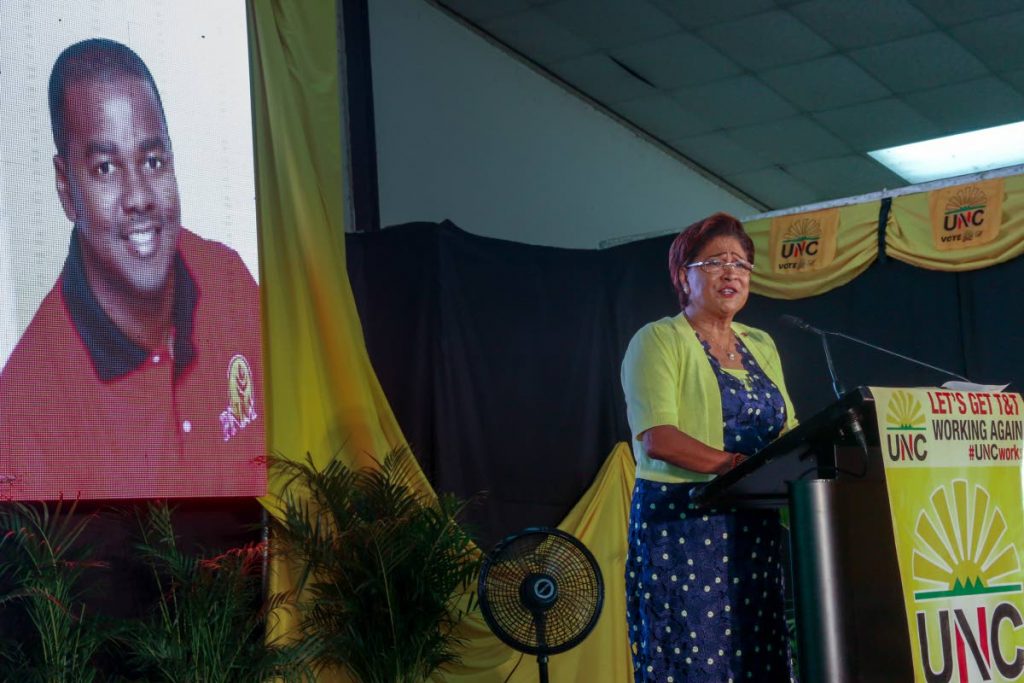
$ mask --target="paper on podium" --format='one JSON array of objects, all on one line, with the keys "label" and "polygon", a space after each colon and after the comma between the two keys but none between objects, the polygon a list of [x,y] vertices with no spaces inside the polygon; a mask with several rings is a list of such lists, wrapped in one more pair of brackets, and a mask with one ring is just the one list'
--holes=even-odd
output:
[{"label": "paper on podium", "polygon": [[958,391],[977,392],[987,392],[985,393],[1001,392],[1006,389],[1009,383],[1001,385],[977,384],[977,383],[958,381],[947,381],[942,386],[942,388]]}]

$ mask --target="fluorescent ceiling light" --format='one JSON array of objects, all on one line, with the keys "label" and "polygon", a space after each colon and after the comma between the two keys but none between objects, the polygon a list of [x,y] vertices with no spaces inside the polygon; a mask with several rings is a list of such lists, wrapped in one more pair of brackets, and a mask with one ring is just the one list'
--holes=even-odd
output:
[{"label": "fluorescent ceiling light", "polygon": [[911,183],[917,183],[975,173],[1024,163],[1024,121],[870,152],[869,155]]}]

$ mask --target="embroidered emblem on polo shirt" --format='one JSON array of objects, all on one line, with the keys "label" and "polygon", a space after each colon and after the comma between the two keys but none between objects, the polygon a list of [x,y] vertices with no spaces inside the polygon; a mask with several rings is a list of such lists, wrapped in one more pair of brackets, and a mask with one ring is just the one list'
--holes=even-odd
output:
[{"label": "embroidered emblem on polo shirt", "polygon": [[229,403],[227,409],[221,413],[220,418],[225,443],[229,440],[257,418],[255,402],[255,390],[253,384],[251,368],[246,358],[242,354],[237,354],[231,358],[228,368],[228,383]]}]

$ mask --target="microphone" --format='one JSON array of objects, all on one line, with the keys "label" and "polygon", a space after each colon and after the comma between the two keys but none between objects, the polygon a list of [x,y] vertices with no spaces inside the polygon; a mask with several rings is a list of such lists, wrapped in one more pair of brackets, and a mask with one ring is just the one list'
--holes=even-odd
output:
[{"label": "microphone", "polygon": [[[845,394],[845,389],[839,379],[832,358],[828,341],[828,334],[835,334],[817,328],[807,323],[800,318],[792,315],[787,314],[780,317],[783,322],[800,330],[817,335],[821,339],[827,366],[832,382],[832,388],[838,400]],[[869,457],[869,450],[865,433],[858,416],[852,408],[846,412],[845,429],[854,439],[865,455],[865,457]],[[865,473],[867,467],[865,462]]]},{"label": "microphone", "polygon": [[840,381],[836,372],[827,339],[827,333],[807,323],[800,318],[792,315],[786,314],[779,318],[785,323],[802,331],[808,332],[819,336],[822,342],[825,357],[827,366],[832,382],[832,388],[837,398],[841,398],[845,391],[845,389]]},{"label": "microphone", "polygon": [[796,316],[789,314],[780,315],[780,320],[786,324],[802,331],[810,332],[816,334],[822,334],[823,332],[817,328],[812,326],[802,319]]},{"label": "microphone", "polygon": [[[800,330],[821,336],[823,340],[827,336],[838,337],[872,349],[927,368],[951,377],[967,382],[972,382],[968,378],[943,368],[938,367],[886,348],[871,343],[844,333],[819,329],[811,325],[797,316],[787,314],[779,317],[783,323]],[[826,357],[829,362],[829,368],[835,382],[835,376],[826,345]]]}]

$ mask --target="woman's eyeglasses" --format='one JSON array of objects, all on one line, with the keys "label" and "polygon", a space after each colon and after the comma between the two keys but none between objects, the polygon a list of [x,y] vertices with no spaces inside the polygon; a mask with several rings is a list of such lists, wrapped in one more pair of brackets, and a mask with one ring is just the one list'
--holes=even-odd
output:
[{"label": "woman's eyeglasses", "polygon": [[690,263],[684,267],[689,268],[700,267],[702,271],[708,274],[717,274],[721,273],[723,269],[731,269],[733,273],[740,275],[748,275],[753,271],[754,267],[751,263],[741,260],[737,260],[732,262],[728,262],[713,258],[707,260]]}]

